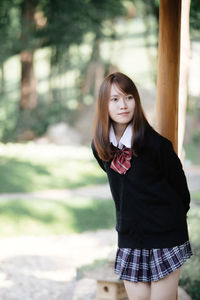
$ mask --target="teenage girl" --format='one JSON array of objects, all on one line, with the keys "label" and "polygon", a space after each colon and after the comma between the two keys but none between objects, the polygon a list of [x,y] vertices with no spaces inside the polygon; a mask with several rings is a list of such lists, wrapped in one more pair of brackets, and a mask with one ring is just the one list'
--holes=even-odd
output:
[{"label": "teenage girl", "polygon": [[190,195],[181,162],[174,149],[171,141],[157,132],[148,122],[145,116],[137,89],[132,80],[123,73],[117,72],[107,76],[103,81],[100,87],[98,99],[97,111],[94,126],[94,132],[91,146],[95,157],[101,167],[107,174],[108,179],[116,210],[116,230],[118,234],[118,247],[116,255],[114,271],[124,282],[127,293],[130,300],[175,300],[182,264],[193,255],[189,239],[186,214],[190,208]]}]

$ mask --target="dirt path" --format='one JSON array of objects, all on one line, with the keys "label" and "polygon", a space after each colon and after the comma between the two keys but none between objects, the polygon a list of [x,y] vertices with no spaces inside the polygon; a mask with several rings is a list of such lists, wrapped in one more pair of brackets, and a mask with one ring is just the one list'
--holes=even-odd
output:
[{"label": "dirt path", "polygon": [[44,199],[58,201],[62,200],[63,201],[70,197],[75,196],[96,197],[103,199],[109,199],[112,197],[111,196],[108,184],[103,185],[93,186],[88,186],[75,189],[62,189],[56,190],[58,189],[46,190],[37,192],[29,193],[10,193],[0,194],[0,200],[8,199],[12,200],[19,199],[23,199],[27,200],[32,199]]},{"label": "dirt path", "polygon": [[[77,278],[77,269],[81,267],[92,263],[97,259],[108,259],[114,261],[117,247],[117,238],[115,230],[99,230],[95,232],[87,232],[65,236],[31,237],[5,238],[0,239],[0,300],[96,300],[96,280],[88,277],[81,278]],[[179,300],[191,300],[181,288],[179,286]]]},{"label": "dirt path", "polygon": [[76,268],[92,263],[96,259],[102,259],[107,258],[111,255],[114,259],[116,248],[116,232],[113,230],[99,230],[95,232],[87,232],[65,236],[32,237],[0,238],[0,300],[62,300],[67,299],[72,300],[95,299],[96,285],[95,279],[86,278],[77,280]]}]

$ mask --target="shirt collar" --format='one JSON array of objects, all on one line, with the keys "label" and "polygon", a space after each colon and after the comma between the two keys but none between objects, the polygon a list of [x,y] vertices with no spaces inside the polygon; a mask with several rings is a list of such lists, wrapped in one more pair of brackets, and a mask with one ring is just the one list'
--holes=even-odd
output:
[{"label": "shirt collar", "polygon": [[112,123],[110,127],[110,132],[109,137],[110,141],[114,146],[119,148],[120,149],[124,148],[122,147],[124,146],[130,148],[131,148],[132,132],[132,124],[130,123],[126,128],[118,144]]}]

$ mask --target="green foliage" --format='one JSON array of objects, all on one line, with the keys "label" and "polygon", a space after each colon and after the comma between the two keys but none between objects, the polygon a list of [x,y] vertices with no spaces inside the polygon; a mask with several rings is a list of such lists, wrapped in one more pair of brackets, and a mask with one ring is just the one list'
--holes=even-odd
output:
[{"label": "green foliage", "polygon": [[[0,40],[1,44],[0,55],[0,63],[4,61],[10,56],[20,52],[26,49],[35,49],[47,46],[56,46],[58,54],[62,56],[62,52],[67,50],[71,44],[80,44],[84,36],[87,32],[93,32],[99,36],[103,36],[103,23],[107,20],[111,21],[112,20],[119,16],[125,15],[126,11],[122,0],[115,1],[113,0],[92,1],[78,0],[69,0],[71,1],[59,0],[55,1],[51,0],[31,0],[27,1],[23,0],[0,0]],[[40,18],[44,21],[42,26],[38,26],[36,19],[30,15],[37,13],[35,12],[40,12]]]},{"label": "green foliage", "polygon": [[[125,7],[123,5],[123,1],[119,0],[118,1],[110,0],[92,0],[88,1],[82,0],[67,1],[63,0],[55,1],[45,1],[45,0],[41,3],[41,7],[44,13],[48,20],[47,26],[44,29],[45,35],[50,45],[56,45],[63,44],[66,46],[71,43],[77,43],[79,44],[84,33],[89,32],[93,32],[97,33],[102,34],[102,28],[104,20],[110,20],[122,15],[126,13]],[[59,37],[57,34],[59,31]]]},{"label": "green foliage", "polygon": [[116,0],[87,0],[89,1],[81,0],[68,1],[62,0],[57,1],[49,0],[40,1],[39,7],[43,12],[47,20],[46,26],[37,32],[37,36],[43,41],[41,45],[54,47],[54,56],[51,58],[54,65],[59,63],[63,64],[64,59],[63,58],[70,45],[80,45],[83,41],[84,36],[88,33],[93,33],[98,38],[113,37],[113,31],[105,31],[105,25],[111,27],[112,21],[118,17],[126,15],[126,10],[122,0],[114,1]]},{"label": "green foliage", "polygon": [[[156,22],[156,24],[154,24],[154,30],[156,30],[158,37],[158,31],[159,11],[159,0],[153,0],[147,1],[135,0],[136,7],[138,8],[138,13],[143,17],[146,24],[150,24],[149,21],[147,21],[153,17]],[[200,17],[200,0],[191,0],[190,11],[190,27],[191,39],[195,38],[195,37],[199,38],[200,22],[199,23]],[[148,29],[148,26],[147,29],[148,31],[152,30],[152,26],[150,25]]]},{"label": "green foliage", "polygon": [[11,50],[9,46],[10,42],[10,39],[12,39],[12,35],[9,34],[11,33],[9,29],[12,21],[10,17],[10,13],[11,1],[2,0],[1,2],[0,0],[0,45],[1,43],[0,52],[0,65],[2,65],[2,62],[8,58],[11,54]]},{"label": "green foliage", "polygon": [[180,285],[188,292],[192,299],[196,300],[200,300],[200,246],[199,233],[198,229],[200,225],[200,207],[199,205],[194,208],[193,207],[190,209],[188,217],[189,233],[193,255],[183,266],[183,268],[180,279]]},{"label": "green foliage", "polygon": [[[72,68],[75,69],[71,60],[72,55],[69,55],[69,50],[71,45],[80,45],[87,33],[93,34],[93,38],[112,37],[113,30],[105,30],[105,21],[107,27],[118,17],[126,14],[126,10],[122,0],[115,1],[111,0],[94,1],[76,0],[67,1],[63,0],[53,1],[55,0],[7,0],[0,1],[0,41],[1,45],[0,54],[0,88],[2,104],[0,114],[1,129],[0,130],[0,137],[3,142],[7,142],[16,139],[19,134],[27,129],[35,131],[36,135],[44,133],[48,125],[63,120],[72,123],[75,113],[66,105],[68,97],[60,98],[60,88],[50,88],[51,97],[55,100],[51,102],[40,101],[41,97],[39,94],[39,106],[31,111],[20,111],[20,100],[19,89],[21,82],[19,77],[19,84],[16,89],[18,93],[17,102],[12,102],[8,104],[8,91],[5,87],[6,85],[3,64],[7,58],[15,54],[19,54],[25,50],[33,50],[48,46],[52,49],[50,57],[50,67],[49,82],[53,78],[62,75]],[[75,95],[76,99],[79,101],[81,97]],[[75,94],[79,87],[75,87]],[[39,20],[43,25],[39,26]],[[80,62],[78,68],[81,69]],[[64,98],[65,102],[61,103]],[[3,120],[6,120],[7,125]]]},{"label": "green foliage", "polygon": [[192,38],[196,36],[199,40],[200,21],[199,23],[200,17],[200,0],[191,0],[190,13],[190,29]]},{"label": "green foliage", "polygon": [[31,110],[20,110],[19,107],[13,106],[11,111],[7,112],[10,117],[12,116],[0,130],[1,137],[1,141],[5,143],[15,141],[17,140],[21,133],[25,132],[27,129],[33,131],[36,136],[42,136],[46,131],[48,126],[55,123],[62,122],[66,122],[66,120],[69,125],[73,124],[74,116],[76,115],[76,111],[69,108],[66,104],[68,99],[64,98],[65,102],[61,101],[64,97],[58,97],[56,91],[52,91],[54,95],[54,99],[51,103],[47,103],[39,94],[39,103],[37,107]]},{"label": "green foliage", "polygon": [[[180,278],[179,285],[182,286],[191,297],[194,300],[200,300],[200,279],[199,281],[200,275],[200,257],[195,254],[195,255],[191,257],[189,261],[184,264],[183,267],[182,273]],[[192,251],[196,254],[195,250]],[[193,249],[195,249],[194,246]]]},{"label": "green foliage", "polygon": [[[94,99],[96,86],[92,83],[89,92],[85,95],[82,89],[87,79],[87,72],[91,62],[99,62],[107,73],[112,60],[112,55],[105,60],[102,56],[101,48],[104,43],[121,36],[116,32],[115,21],[121,19],[126,20],[127,14],[127,3],[135,5],[137,15],[141,17],[146,25],[145,33],[140,33],[140,35],[145,35],[146,47],[141,50],[147,51],[151,65],[152,77],[156,83],[157,54],[158,20],[159,0],[153,0],[149,1],[133,0],[128,1],[118,0],[72,0],[68,1],[62,0],[39,0],[35,1],[15,0],[2,0],[0,3],[0,41],[1,45],[0,52],[0,99],[1,103],[0,114],[0,138],[2,142],[16,141],[19,134],[27,130],[33,130],[37,136],[44,133],[49,125],[61,121],[66,121],[72,125],[78,115],[77,110],[84,106],[84,99],[88,98]],[[48,76],[46,79],[49,89],[44,93],[37,92],[39,100],[37,108],[30,111],[20,111],[20,72],[17,84],[12,85],[12,81],[9,77],[9,87],[14,90],[17,95],[13,97],[13,92],[6,88],[8,84],[5,79],[4,63],[11,55],[20,53],[26,49],[36,49],[43,48],[47,45],[51,51],[48,59],[50,63],[50,68]],[[59,77],[73,69],[77,74],[74,82],[74,86],[57,87],[51,86],[51,81],[58,80]],[[199,0],[195,0],[191,2],[191,26],[195,31],[199,30],[198,15],[199,17]],[[33,20],[27,21],[26,14],[31,8],[24,4],[30,4],[36,13],[40,13],[40,17],[44,22],[44,26],[39,27],[34,24]],[[88,54],[84,55],[73,46],[81,47],[86,45],[85,40],[89,35]],[[134,55],[132,50],[137,47],[133,44],[130,55]],[[146,81],[146,74],[144,74],[144,81]],[[128,23],[123,26],[128,26]]]}]

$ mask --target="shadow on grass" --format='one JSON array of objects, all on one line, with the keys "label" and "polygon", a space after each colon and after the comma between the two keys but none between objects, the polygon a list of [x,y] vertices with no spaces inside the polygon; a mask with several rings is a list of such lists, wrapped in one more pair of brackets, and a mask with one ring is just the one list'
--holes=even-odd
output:
[{"label": "shadow on grass", "polygon": [[95,199],[91,200],[90,205],[83,207],[72,207],[64,205],[63,204],[63,208],[67,210],[71,214],[72,218],[72,226],[75,232],[79,233],[83,232],[87,230],[93,230],[111,228],[115,225],[115,215],[114,204],[112,200],[106,200]]},{"label": "shadow on grass", "polygon": [[43,205],[39,206],[41,209],[36,210],[31,204],[32,201],[28,201],[18,200],[11,201],[7,201],[2,203],[0,203],[0,216],[5,216],[9,218],[14,222],[23,221],[23,217],[28,218],[34,219],[43,223],[50,224],[56,221],[56,217],[54,216],[53,211],[46,212],[42,211],[42,206]]},{"label": "shadow on grass", "polygon": [[70,179],[67,183],[65,181],[65,187],[67,188],[71,188],[71,189],[85,186],[92,185],[98,185],[108,183],[107,177],[104,176],[104,174],[101,176],[93,174],[89,174],[85,173],[87,174],[83,174],[82,178],[81,178],[77,181],[71,181],[70,183]]},{"label": "shadow on grass", "polygon": [[33,176],[37,175],[40,176],[49,176],[50,174],[48,170],[43,166],[38,164],[32,164],[31,162],[25,161],[20,161],[14,158],[9,158],[9,159],[0,157],[0,171],[2,175],[1,177],[0,184],[0,191],[1,193],[24,192],[29,192],[33,190],[34,183],[33,180]]},{"label": "shadow on grass", "polygon": [[75,198],[66,203],[57,201],[35,200],[5,200],[0,203],[0,232],[4,235],[7,227],[11,228],[12,234],[31,234],[36,232],[47,233],[51,234],[56,233],[66,234],[71,233],[80,233],[89,230],[93,230],[109,228],[113,227],[115,224],[115,219],[114,204],[112,200],[105,200],[82,198]]},{"label": "shadow on grass", "polygon": [[102,172],[102,175],[94,172],[88,172],[87,167],[87,161],[81,163],[84,170],[84,172],[78,169],[74,171],[73,170],[70,172],[77,172],[77,180],[67,171],[69,169],[65,165],[66,172],[62,171],[59,176],[59,174],[54,174],[54,172],[45,165],[33,163],[28,161],[21,161],[15,158],[9,158],[9,159],[0,157],[0,173],[4,175],[1,176],[0,187],[0,193],[28,192],[37,191],[48,189],[71,189],[83,186],[101,184],[106,182],[106,176]]}]

